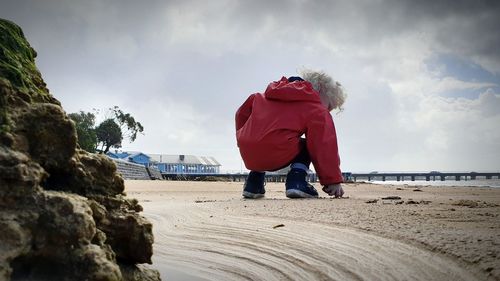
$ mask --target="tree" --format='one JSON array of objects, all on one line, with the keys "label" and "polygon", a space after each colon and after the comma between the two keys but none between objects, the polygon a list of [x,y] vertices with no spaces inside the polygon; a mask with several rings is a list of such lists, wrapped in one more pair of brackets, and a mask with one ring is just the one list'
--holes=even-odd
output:
[{"label": "tree", "polygon": [[75,123],[78,139],[78,143],[81,148],[89,152],[94,153],[96,149],[97,143],[97,138],[96,133],[94,128],[95,124],[95,115],[92,113],[88,113],[81,111],[77,113],[72,113],[68,115]]},{"label": "tree", "polygon": [[106,154],[111,147],[119,148],[121,147],[121,143],[123,139],[123,135],[119,125],[115,121],[114,119],[106,119],[100,124],[95,128],[98,142],[100,146],[99,152]]},{"label": "tree", "polygon": [[131,142],[135,141],[138,133],[142,133],[144,129],[141,123],[136,121],[129,113],[125,113],[116,106],[110,109],[114,114],[114,119],[119,125],[124,137],[129,139]]},{"label": "tree", "polygon": [[[120,148],[122,144],[122,140],[125,138],[132,142],[136,140],[138,133],[143,133],[144,129],[141,123],[136,121],[135,118],[128,113],[124,113],[118,106],[114,106],[106,111],[106,119],[95,128],[95,122],[96,116],[92,113],[88,113],[81,111],[78,113],[72,113],[68,116],[75,122],[78,136],[78,141],[81,148],[92,153],[96,151],[100,153],[107,153],[111,147]],[[99,114],[98,110],[94,111]]]}]

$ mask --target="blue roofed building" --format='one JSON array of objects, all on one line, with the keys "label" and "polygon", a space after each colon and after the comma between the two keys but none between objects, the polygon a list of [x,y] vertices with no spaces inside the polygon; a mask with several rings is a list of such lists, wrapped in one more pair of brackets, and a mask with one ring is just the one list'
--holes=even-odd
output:
[{"label": "blue roofed building", "polygon": [[145,154],[147,153],[129,151],[127,152],[107,152],[108,157],[143,165],[146,167],[153,167],[159,170],[163,174],[219,174],[221,165],[214,157],[206,156],[184,155],[154,154]]},{"label": "blue roofed building", "polygon": [[113,152],[109,151],[106,155],[114,159],[123,159],[129,155],[129,153],[125,152],[116,152],[118,151]]},{"label": "blue roofed building", "polygon": [[151,162],[150,159],[151,157],[143,153],[139,152],[139,153],[132,154],[128,156],[127,157],[128,161],[133,162],[139,164],[146,165],[144,166],[149,167]]},{"label": "blue roofed building", "polygon": [[151,160],[155,164],[162,174],[217,174],[220,172],[220,168],[221,164],[213,157],[205,156],[183,155],[150,154]]}]

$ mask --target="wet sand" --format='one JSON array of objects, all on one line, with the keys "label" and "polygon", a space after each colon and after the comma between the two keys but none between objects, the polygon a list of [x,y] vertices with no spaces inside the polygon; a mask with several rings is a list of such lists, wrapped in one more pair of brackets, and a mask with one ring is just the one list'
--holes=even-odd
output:
[{"label": "wet sand", "polygon": [[144,215],[153,222],[155,238],[153,264],[161,273],[164,280],[410,280],[500,280],[500,189],[471,187],[419,187],[364,184],[344,184],[347,199],[331,199],[321,194],[322,198],[291,200],[285,197],[283,183],[266,183],[266,198],[258,200],[246,200],[241,198],[242,183],[217,182],[135,181],[126,181],[127,196],[137,198],[144,209]]}]

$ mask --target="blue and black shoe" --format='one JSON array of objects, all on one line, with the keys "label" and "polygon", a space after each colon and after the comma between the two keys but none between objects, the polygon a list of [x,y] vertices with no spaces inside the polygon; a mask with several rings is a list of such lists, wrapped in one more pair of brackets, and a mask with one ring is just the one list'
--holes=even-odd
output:
[{"label": "blue and black shoe", "polygon": [[307,172],[301,169],[292,168],[287,175],[285,186],[286,186],[286,196],[289,198],[318,198],[318,193],[314,187],[306,181]]},{"label": "blue and black shoe", "polygon": [[259,172],[251,171],[248,176],[246,180],[244,185],[243,196],[245,198],[255,199],[263,197],[265,193],[265,187],[264,189],[265,181],[265,173],[261,172]]}]

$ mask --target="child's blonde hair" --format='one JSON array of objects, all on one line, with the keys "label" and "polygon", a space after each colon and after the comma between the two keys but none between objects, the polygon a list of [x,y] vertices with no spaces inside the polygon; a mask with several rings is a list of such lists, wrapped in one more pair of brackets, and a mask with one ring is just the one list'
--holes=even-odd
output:
[{"label": "child's blonde hair", "polygon": [[328,109],[330,111],[337,108],[341,112],[343,109],[342,105],[345,103],[346,95],[341,84],[335,81],[328,75],[322,71],[317,71],[306,69],[300,71],[301,77],[305,80],[311,83],[314,89],[320,94],[320,98],[322,102]]}]

